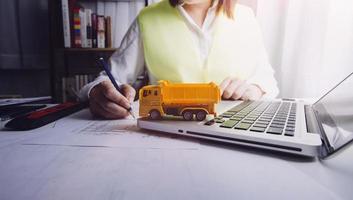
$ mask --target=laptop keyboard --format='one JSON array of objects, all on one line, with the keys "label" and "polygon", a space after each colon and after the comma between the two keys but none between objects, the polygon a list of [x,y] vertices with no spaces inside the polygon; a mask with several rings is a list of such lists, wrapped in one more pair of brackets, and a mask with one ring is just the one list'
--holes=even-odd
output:
[{"label": "laptop keyboard", "polygon": [[243,130],[248,130],[253,132],[257,132],[271,134],[290,136],[294,136],[295,129],[296,113],[296,106],[297,106],[295,102],[271,102],[249,101],[244,101],[244,102],[236,106],[211,120],[205,123],[205,125],[211,125],[216,123],[222,128],[234,129]]}]

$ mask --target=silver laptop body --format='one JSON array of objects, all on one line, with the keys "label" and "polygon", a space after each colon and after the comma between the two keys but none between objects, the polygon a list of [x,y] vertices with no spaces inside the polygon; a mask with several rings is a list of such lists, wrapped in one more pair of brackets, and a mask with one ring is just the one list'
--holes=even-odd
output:
[{"label": "silver laptop body", "polygon": [[252,102],[234,101],[223,101],[217,105],[217,110],[218,116],[201,122],[193,121],[185,121],[180,118],[174,117],[166,117],[160,120],[151,120],[147,118],[140,118],[137,123],[140,128],[145,129],[217,141],[249,146],[278,151],[307,156],[324,158],[330,155],[350,142],[353,138],[353,92],[353,78],[352,73],[338,84],[314,104],[309,104],[303,101],[290,100],[256,101]]}]

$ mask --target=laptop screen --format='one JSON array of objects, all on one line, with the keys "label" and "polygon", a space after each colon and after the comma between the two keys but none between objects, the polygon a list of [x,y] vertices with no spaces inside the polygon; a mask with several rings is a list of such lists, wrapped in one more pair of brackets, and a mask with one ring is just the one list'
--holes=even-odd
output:
[{"label": "laptop screen", "polygon": [[323,130],[326,134],[327,138],[334,150],[337,150],[342,147],[353,139],[353,77],[353,73],[348,76],[325,95],[317,102],[313,106],[314,110],[315,110],[322,125]]}]

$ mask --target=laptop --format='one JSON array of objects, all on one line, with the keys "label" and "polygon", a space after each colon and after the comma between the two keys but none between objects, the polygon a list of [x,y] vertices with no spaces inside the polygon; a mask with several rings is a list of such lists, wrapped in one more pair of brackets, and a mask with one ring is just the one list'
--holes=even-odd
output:
[{"label": "laptop", "polygon": [[347,144],[353,140],[353,73],[351,73],[317,101],[313,105],[301,100],[284,99],[280,100],[240,101],[223,101],[217,105],[217,110],[218,116],[207,119],[201,122],[197,121],[186,121],[171,117],[171,119],[166,118],[159,120],[151,120],[147,118],[140,118],[137,123],[139,128],[163,132],[167,134],[175,134],[205,139],[272,150],[306,156],[324,158],[336,152]]}]

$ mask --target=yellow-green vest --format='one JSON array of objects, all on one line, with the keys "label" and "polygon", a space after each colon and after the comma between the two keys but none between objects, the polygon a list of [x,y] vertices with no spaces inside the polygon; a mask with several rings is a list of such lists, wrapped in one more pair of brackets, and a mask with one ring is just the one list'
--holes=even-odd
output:
[{"label": "yellow-green vest", "polygon": [[186,82],[208,82],[212,81],[218,84],[222,82],[225,78],[230,76],[245,79],[249,78],[254,71],[258,62],[258,57],[261,45],[261,39],[260,32],[255,27],[257,27],[255,19],[251,11],[242,6],[236,6],[234,19],[229,18],[222,12],[219,13],[215,22],[216,28],[214,32],[212,44],[206,62],[202,61],[190,31],[178,10],[170,5],[168,0],[164,0],[143,9],[138,16],[138,21],[143,44],[145,60],[146,65],[150,73],[158,80],[168,80],[175,83]]}]

